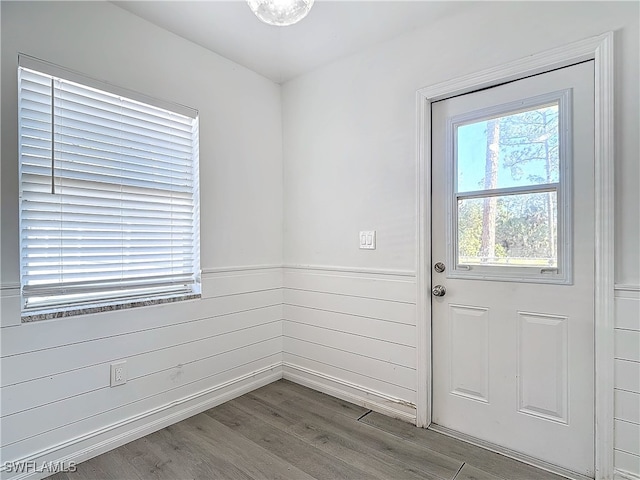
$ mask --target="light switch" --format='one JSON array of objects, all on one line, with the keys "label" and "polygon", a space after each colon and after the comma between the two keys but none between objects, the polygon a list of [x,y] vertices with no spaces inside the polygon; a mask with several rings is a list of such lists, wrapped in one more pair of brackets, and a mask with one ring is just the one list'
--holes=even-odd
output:
[{"label": "light switch", "polygon": [[360,249],[376,249],[376,231],[360,231]]}]

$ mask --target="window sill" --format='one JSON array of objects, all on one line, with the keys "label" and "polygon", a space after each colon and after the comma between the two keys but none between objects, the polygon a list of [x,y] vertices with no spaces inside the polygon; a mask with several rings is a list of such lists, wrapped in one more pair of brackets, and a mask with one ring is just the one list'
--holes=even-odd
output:
[{"label": "window sill", "polygon": [[66,308],[29,313],[23,313],[21,320],[24,323],[55,319],[113,311],[123,310],[140,307],[179,302],[180,301],[192,300],[201,298],[201,294],[190,294],[176,297],[152,298],[125,303],[118,303],[89,306],[82,306],[75,308]]}]

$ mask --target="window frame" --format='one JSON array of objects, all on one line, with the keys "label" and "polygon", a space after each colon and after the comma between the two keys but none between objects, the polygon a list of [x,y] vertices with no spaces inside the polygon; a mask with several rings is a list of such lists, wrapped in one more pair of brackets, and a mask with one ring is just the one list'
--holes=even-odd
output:
[{"label": "window frame", "polygon": [[[188,117],[192,120],[191,185],[190,194],[192,201],[191,241],[188,248],[193,252],[192,274],[193,280],[190,288],[176,289],[163,288],[149,283],[142,292],[139,287],[116,288],[116,291],[103,287],[100,293],[93,295],[87,294],[82,298],[75,301],[63,298],[65,293],[53,295],[54,300],[41,302],[29,307],[24,291],[27,286],[24,279],[25,271],[23,248],[23,218],[22,139],[22,119],[18,110],[18,149],[20,205],[20,260],[21,316],[23,322],[91,313],[186,300],[201,298],[200,233],[199,145],[199,112],[195,109],[171,102],[155,98],[101,81],[76,72],[24,54],[18,54],[18,77],[22,70],[30,70],[43,75],[53,77],[52,83],[56,79],[77,84],[82,88],[99,91],[112,96],[121,97],[135,104],[141,104],[142,109],[151,107],[184,117]],[[55,284],[51,290],[56,290]],[[21,92],[17,94],[20,99]]]},{"label": "window frame", "polygon": [[[454,116],[447,119],[445,160],[446,166],[447,223],[446,232],[447,250],[446,257],[448,268],[446,272],[447,278],[477,280],[568,285],[573,284],[573,180],[572,89],[565,89],[489,107]],[[458,127],[534,109],[557,102],[558,108],[558,153],[559,157],[558,182],[546,184],[479,190],[468,192],[458,192],[458,156],[457,133]],[[551,192],[557,192],[557,267],[490,265],[458,265],[458,199],[486,198],[521,194]]]}]

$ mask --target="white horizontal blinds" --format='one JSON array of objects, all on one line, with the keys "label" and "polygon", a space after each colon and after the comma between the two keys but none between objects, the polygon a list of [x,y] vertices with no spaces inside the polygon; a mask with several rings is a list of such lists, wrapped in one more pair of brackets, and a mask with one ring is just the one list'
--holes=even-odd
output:
[{"label": "white horizontal blinds", "polygon": [[27,309],[52,305],[173,294],[191,293],[199,271],[199,240],[197,206],[197,119],[192,118],[27,69],[20,69],[21,222],[22,290]]}]

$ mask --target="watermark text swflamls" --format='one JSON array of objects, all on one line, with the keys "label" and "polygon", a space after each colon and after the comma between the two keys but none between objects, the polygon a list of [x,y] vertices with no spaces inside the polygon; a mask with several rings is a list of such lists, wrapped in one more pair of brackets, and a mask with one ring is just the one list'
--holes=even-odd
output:
[{"label": "watermark text swflamls", "polygon": [[50,462],[22,461],[7,461],[2,464],[2,470],[9,473],[48,473],[50,474],[68,472],[76,472],[77,468],[77,463],[73,461],[67,462],[54,461]]}]

